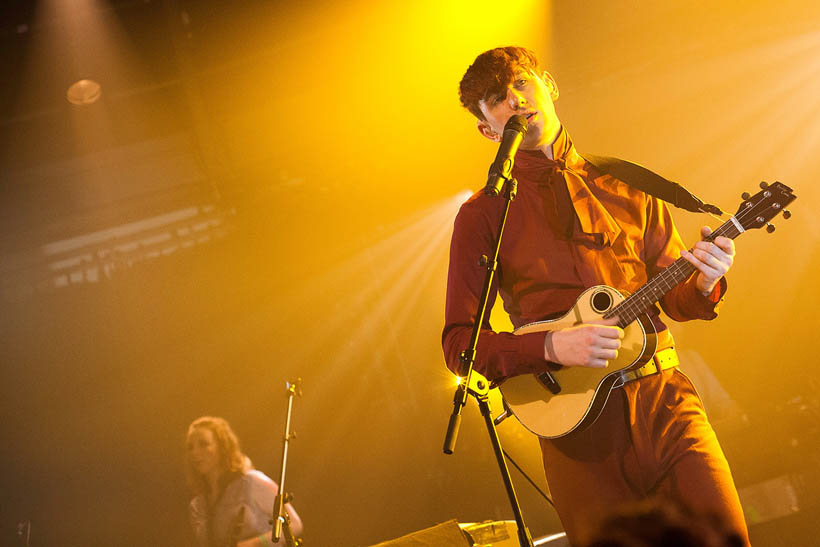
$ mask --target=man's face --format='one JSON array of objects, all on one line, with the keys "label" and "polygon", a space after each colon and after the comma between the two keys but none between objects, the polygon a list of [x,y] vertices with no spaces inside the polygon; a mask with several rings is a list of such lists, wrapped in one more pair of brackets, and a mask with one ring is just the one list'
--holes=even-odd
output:
[{"label": "man's face", "polygon": [[493,96],[479,102],[479,107],[486,120],[478,120],[478,130],[486,137],[497,142],[501,140],[505,124],[512,115],[524,115],[528,122],[528,130],[520,145],[520,149],[542,149],[553,142],[560,128],[560,123],[555,112],[553,102],[558,96],[557,86],[552,78],[547,72],[537,75],[525,69],[521,68],[516,70],[514,79],[501,95]]}]

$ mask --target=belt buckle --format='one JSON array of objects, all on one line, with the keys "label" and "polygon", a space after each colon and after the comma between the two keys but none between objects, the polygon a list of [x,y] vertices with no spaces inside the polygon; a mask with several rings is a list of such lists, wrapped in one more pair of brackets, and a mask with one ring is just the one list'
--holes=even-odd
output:
[{"label": "belt buckle", "polygon": [[659,358],[657,352],[652,358],[650,361],[655,369],[655,371],[649,374],[652,374],[661,373],[663,369]]},{"label": "belt buckle", "polygon": [[[636,369],[618,371],[616,380],[611,389],[615,389],[621,387],[627,382],[639,379],[653,374],[660,373],[665,369],[662,368],[661,359],[657,356],[667,350],[661,350],[661,352],[654,354],[650,360],[640,367]],[[650,365],[654,367],[654,370],[646,370]]]}]

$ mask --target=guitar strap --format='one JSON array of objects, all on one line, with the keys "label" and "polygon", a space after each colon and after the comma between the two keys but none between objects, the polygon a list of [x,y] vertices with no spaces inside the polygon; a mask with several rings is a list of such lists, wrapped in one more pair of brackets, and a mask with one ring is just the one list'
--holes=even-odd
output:
[{"label": "guitar strap", "polygon": [[608,174],[635,188],[680,208],[693,212],[701,212],[722,215],[723,211],[715,205],[705,203],[678,183],[671,181],[652,171],[638,164],[612,157],[583,154],[582,157],[604,174]]}]

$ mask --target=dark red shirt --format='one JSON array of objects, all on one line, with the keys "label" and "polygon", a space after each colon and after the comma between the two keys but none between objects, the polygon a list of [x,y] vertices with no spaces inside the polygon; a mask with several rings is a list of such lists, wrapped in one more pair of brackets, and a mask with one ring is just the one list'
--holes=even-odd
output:
[{"label": "dark red shirt", "polygon": [[[498,292],[515,328],[547,318],[558,317],[572,307],[582,290],[602,283],[632,293],[652,276],[676,260],[684,247],[665,203],[610,176],[598,174],[594,167],[579,156],[563,128],[553,147],[553,161],[539,151],[518,151],[512,175],[518,180],[518,194],[511,206],[499,256],[499,268],[487,308],[491,309]],[[491,256],[504,206],[503,197],[490,197],[478,192],[462,205],[455,221],[451,244],[444,328],[441,338],[448,368],[460,374],[459,354],[468,346],[486,269],[477,263],[482,253]],[[493,332],[487,312],[479,341],[474,369],[493,380],[524,373],[541,372],[547,368],[543,350],[544,332],[521,335]],[[725,279],[705,298],[696,287],[694,275],[661,298],[661,307],[673,320],[711,319],[717,316],[717,304],[725,290]],[[659,332],[666,329],[656,308],[651,314]],[[659,338],[659,350],[673,344],[668,332]]]}]

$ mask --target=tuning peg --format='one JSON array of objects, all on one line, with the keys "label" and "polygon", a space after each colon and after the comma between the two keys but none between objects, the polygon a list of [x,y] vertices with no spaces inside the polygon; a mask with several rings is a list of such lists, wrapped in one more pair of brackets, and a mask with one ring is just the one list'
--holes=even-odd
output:
[{"label": "tuning peg", "polygon": [[741,198],[744,200],[746,200],[750,198],[750,194],[748,192],[744,192],[741,194]]},{"label": "tuning peg", "polygon": [[768,187],[768,183],[764,181],[762,181],[759,186],[760,186],[761,189],[764,189]]},{"label": "tuning peg", "polygon": [[772,233],[775,231],[775,227],[773,224],[767,223],[766,226],[766,230],[768,233]]},{"label": "tuning peg", "polygon": [[788,210],[783,209],[783,218],[785,219],[789,219],[791,216],[791,212]]}]

